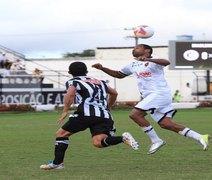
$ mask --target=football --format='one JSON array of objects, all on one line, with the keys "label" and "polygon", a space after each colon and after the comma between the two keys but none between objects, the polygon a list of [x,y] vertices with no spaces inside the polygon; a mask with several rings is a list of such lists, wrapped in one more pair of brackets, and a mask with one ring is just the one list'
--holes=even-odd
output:
[{"label": "football", "polygon": [[153,36],[154,35],[154,31],[153,28],[147,25],[141,25],[137,27],[132,31],[134,32],[134,36],[138,38],[142,38],[146,39],[144,38],[149,38]]}]

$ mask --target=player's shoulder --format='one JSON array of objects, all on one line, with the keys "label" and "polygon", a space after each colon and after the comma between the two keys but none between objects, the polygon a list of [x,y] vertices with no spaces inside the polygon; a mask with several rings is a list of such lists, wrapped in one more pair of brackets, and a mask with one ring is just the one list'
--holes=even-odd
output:
[{"label": "player's shoulder", "polygon": [[87,76],[87,78],[83,81],[85,82],[97,85],[100,85],[101,83],[106,84],[106,81],[105,80],[101,80],[97,78],[93,77],[91,77]]},{"label": "player's shoulder", "polygon": [[140,61],[134,60],[132,61],[127,63],[122,69],[131,68],[135,66],[136,66],[136,64]]},{"label": "player's shoulder", "polygon": [[77,76],[79,77],[75,77],[71,79],[66,82],[67,84],[80,83],[88,83],[97,84],[101,84],[101,82],[106,83],[104,80],[101,80],[94,77],[88,76]]},{"label": "player's shoulder", "polygon": [[73,83],[77,83],[76,82],[81,80],[81,78],[79,77],[74,77],[72,78],[67,81],[66,80],[66,84],[65,82],[66,86],[71,86],[75,84]]}]

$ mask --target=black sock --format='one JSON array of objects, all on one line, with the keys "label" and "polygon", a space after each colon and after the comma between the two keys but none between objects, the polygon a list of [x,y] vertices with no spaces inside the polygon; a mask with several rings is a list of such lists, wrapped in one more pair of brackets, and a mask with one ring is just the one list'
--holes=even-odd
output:
[{"label": "black sock", "polygon": [[112,145],[115,145],[123,142],[123,137],[121,136],[110,136],[106,138],[101,141],[102,146],[105,147]]},{"label": "black sock", "polygon": [[57,165],[63,162],[65,154],[66,149],[68,148],[69,140],[67,137],[58,137],[57,139],[56,137],[55,150],[54,152],[55,158],[53,162],[53,163]]}]

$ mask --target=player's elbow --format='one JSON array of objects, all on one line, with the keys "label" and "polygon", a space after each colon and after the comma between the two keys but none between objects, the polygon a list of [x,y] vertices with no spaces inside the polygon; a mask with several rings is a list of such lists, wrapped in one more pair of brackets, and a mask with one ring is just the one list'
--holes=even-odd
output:
[{"label": "player's elbow", "polygon": [[121,79],[125,78],[124,77],[120,75],[117,75],[116,78]]},{"label": "player's elbow", "polygon": [[116,98],[118,96],[118,92],[115,90],[112,94],[112,96]]},{"label": "player's elbow", "polygon": [[164,62],[164,66],[166,66],[170,65],[170,61],[166,60]]},{"label": "player's elbow", "polygon": [[169,65],[170,65],[170,64],[169,60],[166,64],[166,66]]},{"label": "player's elbow", "polygon": [[113,102],[114,100],[114,104],[117,98],[118,94],[118,93],[119,92],[115,91],[111,94],[110,93],[110,98]]},{"label": "player's elbow", "polygon": [[119,79],[121,79],[127,76],[123,74],[119,71],[116,71],[115,77]]},{"label": "player's elbow", "polygon": [[110,87],[108,87],[108,92],[111,97],[115,97],[115,99],[118,95],[118,92],[114,89]]}]

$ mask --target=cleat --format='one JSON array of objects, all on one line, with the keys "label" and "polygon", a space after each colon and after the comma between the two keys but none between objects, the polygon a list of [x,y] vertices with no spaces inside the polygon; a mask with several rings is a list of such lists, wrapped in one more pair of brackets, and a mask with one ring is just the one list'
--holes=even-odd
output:
[{"label": "cleat", "polygon": [[49,161],[48,164],[41,165],[40,168],[40,169],[47,170],[52,170],[53,169],[60,170],[64,169],[64,164],[62,163],[58,165],[53,164],[53,161]]},{"label": "cleat", "polygon": [[202,146],[203,146],[203,150],[206,151],[208,149],[209,145],[209,141],[211,138],[211,136],[209,135],[202,135],[200,140],[199,141]]},{"label": "cleat", "polygon": [[138,150],[139,144],[138,143],[133,137],[130,133],[126,132],[122,134],[123,140],[124,143],[130,146],[131,146],[132,149],[137,150]]},{"label": "cleat", "polygon": [[158,141],[154,143],[153,142],[147,154],[149,154],[149,155],[154,153],[160,149],[160,148],[166,144],[166,142],[161,140],[162,141]]}]

